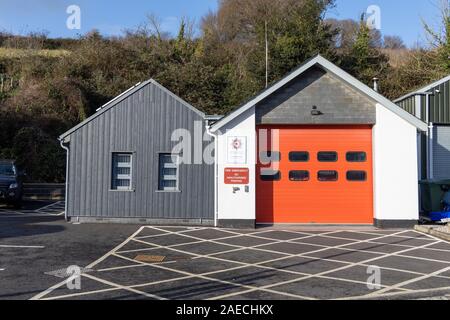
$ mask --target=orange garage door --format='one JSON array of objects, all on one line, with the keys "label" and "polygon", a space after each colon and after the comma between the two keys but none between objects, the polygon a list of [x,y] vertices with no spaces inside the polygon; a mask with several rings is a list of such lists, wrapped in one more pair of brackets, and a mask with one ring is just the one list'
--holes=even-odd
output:
[{"label": "orange garage door", "polygon": [[372,131],[370,126],[317,126],[313,127],[299,126],[274,127],[261,125],[258,129],[258,150],[256,206],[258,223],[298,223],[373,224],[373,188],[372,165]]}]

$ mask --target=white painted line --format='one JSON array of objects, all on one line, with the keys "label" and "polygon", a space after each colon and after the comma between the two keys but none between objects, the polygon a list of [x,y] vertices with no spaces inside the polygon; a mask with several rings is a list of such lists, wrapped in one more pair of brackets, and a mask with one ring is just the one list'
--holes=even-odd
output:
[{"label": "white painted line", "polygon": [[105,289],[90,291],[77,293],[66,295],[58,296],[47,298],[43,298],[40,300],[56,300],[60,299],[71,298],[88,295],[99,293],[109,292],[114,291],[118,291],[122,289],[116,287],[112,288]]},{"label": "white painted line", "polygon": [[25,215],[25,213],[16,211],[17,212],[9,211],[3,211],[1,212],[0,213],[0,217],[7,217],[4,215],[12,215],[10,216],[19,215]]},{"label": "white painted line", "polygon": [[3,271],[7,269],[1,268],[0,267],[0,271]]},{"label": "white painted line", "polygon": [[[132,241],[144,243],[155,247],[147,248],[128,252],[143,251],[148,251],[165,248],[166,249],[176,248],[180,246],[197,244],[207,242],[225,245],[238,248],[211,254],[205,256],[210,257],[226,253],[230,253],[244,249],[251,249],[270,253],[286,255],[287,256],[292,256],[291,254],[267,249],[259,248],[281,243],[292,243],[297,244],[297,242],[292,242],[308,238],[313,236],[304,237],[287,240],[279,240],[258,236],[254,236],[252,237],[273,241],[270,243],[262,244],[250,247],[242,246],[220,242],[222,240],[239,237],[237,236],[218,238],[213,240],[203,239],[185,234],[182,236],[198,240],[200,241],[188,243],[184,243],[168,246],[162,246],[143,240],[148,238],[139,238],[132,239]],[[364,240],[352,240],[355,242],[338,246],[330,247],[331,246],[305,243],[306,245],[329,249],[340,248],[338,249],[353,252],[359,252],[383,256],[387,253],[386,252],[382,252],[348,248],[344,247],[363,242],[371,243],[369,239]],[[413,257],[399,254],[398,256],[409,258],[413,258],[419,260],[435,262],[447,263],[447,261],[431,259],[419,257]],[[332,231],[325,234],[330,234],[341,231]],[[383,237],[391,236],[390,235],[383,235]],[[339,263],[344,261],[335,260]],[[407,246],[408,248],[412,248],[412,246]],[[124,252],[116,252],[120,254]],[[190,254],[188,251],[184,253]],[[404,229],[402,232],[407,232]],[[311,252],[306,252],[305,255]],[[176,234],[182,233],[180,231]],[[253,234],[249,234],[251,237]],[[173,233],[171,232],[167,234]]]},{"label": "white painted line", "polygon": [[[118,250],[131,240],[134,237],[141,232],[141,230],[145,227],[141,227],[123,242],[98,259],[93,262],[88,266],[87,265],[86,269],[91,269],[97,264],[104,260],[112,253]],[[30,300],[38,300],[44,297],[53,291],[66,283],[66,280],[65,280],[58,283],[44,291],[32,297]]]},{"label": "white painted line", "polygon": [[118,267],[114,267],[101,269],[96,270],[96,272],[103,272],[119,270],[125,269],[136,268],[145,266],[146,265],[138,264],[134,264],[130,265],[122,266]]},{"label": "white painted line", "polygon": [[62,203],[62,201],[57,201],[59,202],[52,203],[48,205],[41,207],[35,210],[36,211],[41,211],[52,207],[60,203]]},{"label": "white painted line", "polygon": [[[243,266],[226,269],[219,270],[198,275],[194,273],[192,277],[204,276],[233,271],[251,266],[263,269],[267,269],[284,273],[288,273],[293,274],[300,275],[303,277],[311,276],[311,274],[304,273],[295,271],[285,270],[259,265],[270,262],[273,260],[269,260],[254,264],[239,262],[235,261],[236,264],[241,264]],[[366,282],[348,279],[326,276],[322,276],[312,275],[312,276],[325,279],[336,280],[352,283],[361,284],[366,284]],[[215,258],[208,255],[204,255],[197,257],[199,258],[208,257],[219,260],[231,262],[230,260]],[[280,291],[270,290],[269,292],[286,295],[286,293]],[[167,269],[175,272],[179,272],[178,269],[166,268]],[[232,282],[234,285],[248,287],[248,285],[241,285],[237,283]],[[220,279],[212,278],[207,278],[214,281],[218,281]],[[127,258],[116,254],[114,256],[122,258]],[[296,296],[291,294],[287,294],[287,296]],[[401,289],[399,290],[407,291],[407,289]],[[302,296],[298,296],[296,297],[306,298]],[[183,252],[185,251],[178,250],[177,251]],[[280,259],[272,259],[275,261]],[[152,267],[156,264],[151,264]],[[382,288],[387,287],[383,285]],[[261,290],[264,291],[269,291],[267,290]]]},{"label": "white painted line", "polygon": [[168,300],[162,297],[161,297],[131,288],[127,286],[118,285],[118,284],[102,279],[96,277],[90,274],[85,274],[85,276],[99,282],[122,289],[141,295],[158,300]]},{"label": "white painted line", "polygon": [[[259,288],[259,290],[263,289],[264,290],[281,285],[288,284],[320,276],[322,276],[339,271],[351,268],[352,267],[358,265],[357,263],[351,263],[348,265],[344,266],[331,270],[316,274],[317,275],[311,275],[301,278],[294,279],[278,283],[267,285]],[[369,259],[358,263],[366,263],[377,260],[385,258],[396,254],[386,254],[386,255]],[[213,300],[218,300],[234,296],[239,295],[239,294],[229,294],[213,298]],[[390,235],[384,235],[375,239],[380,239],[385,237],[392,236]],[[247,293],[257,290],[247,290],[249,291],[241,292],[240,294]],[[326,249],[318,250],[317,252],[328,250],[330,248]],[[413,250],[413,248],[404,250],[404,251],[408,251]],[[407,231],[399,231],[398,234],[406,232]],[[433,243],[422,246],[423,247],[434,244]],[[362,240],[361,243],[367,242],[367,240]],[[304,254],[299,254],[299,257],[306,255]],[[340,246],[335,246],[336,249]],[[416,247],[419,248],[421,247]]]},{"label": "white painted line", "polygon": [[399,254],[398,256],[412,259],[421,260],[425,261],[436,262],[448,264],[450,263],[450,261],[427,258],[415,256],[403,255]]},{"label": "white painted line", "polygon": [[57,208],[61,207],[61,209],[64,205],[64,201],[58,201],[58,202],[50,204],[35,210],[35,212],[41,213],[46,215],[55,216],[60,216],[64,214],[66,212],[64,211],[60,211],[56,213],[53,213],[51,212],[55,210],[52,208]]},{"label": "white painted line", "polygon": [[21,214],[17,214],[3,215],[0,214],[0,218],[10,219],[13,218],[25,218],[42,217],[47,217],[50,215],[41,213],[38,214],[34,213],[19,213]]},{"label": "white painted line", "polygon": [[0,248],[26,248],[39,249],[43,249],[46,247],[42,246],[29,246],[13,245],[0,245]]},{"label": "white painted line", "polygon": [[[283,242],[288,242],[296,239],[280,241],[275,241],[274,239],[264,238],[272,242],[262,245],[268,245]],[[396,236],[406,231],[402,231],[396,233],[385,235],[377,238],[382,238],[392,236]],[[214,240],[207,240],[198,238],[197,239],[202,240],[198,242],[217,242],[221,240],[221,237]],[[252,234],[245,234],[230,232],[228,233],[233,233],[239,236],[252,236]],[[354,243],[365,242],[370,242],[367,240],[360,241],[353,239],[348,239]],[[225,270],[220,270],[213,273],[216,273],[230,271],[230,269]],[[179,250],[176,250],[188,254],[192,254],[192,253]],[[408,246],[404,246],[404,247],[417,249],[416,247]],[[348,279],[343,279],[335,278],[338,280],[348,281]],[[324,246],[325,250],[333,247]],[[317,233],[309,236],[312,237],[317,236]],[[335,279],[330,277],[322,276],[320,277]],[[234,261],[230,261],[231,262],[242,264],[242,263]],[[252,247],[243,247],[247,249],[252,249]],[[183,235],[192,238],[197,238],[187,235]],[[137,241],[142,242],[149,244],[147,241]],[[385,254],[380,257],[376,257],[376,259],[382,258]],[[331,270],[328,272],[335,272],[336,270]],[[350,282],[360,283],[362,282],[351,281]],[[257,233],[267,232],[264,230]],[[221,254],[224,252],[214,253],[217,254]],[[341,246],[351,245],[349,244],[345,244]],[[337,262],[343,263],[341,260]],[[287,255],[290,256],[296,256],[294,255]],[[250,264],[243,264],[246,265],[252,265]],[[231,244],[223,243],[227,245]],[[209,258],[215,258],[214,256]],[[267,262],[261,262],[266,264]],[[259,266],[256,263],[255,266]],[[279,294],[283,294],[281,291]],[[172,233],[177,233],[175,232],[169,232]],[[232,238],[230,237],[224,237],[227,238]],[[240,269],[238,268],[232,268],[235,269]],[[137,239],[132,239],[135,241]],[[369,239],[370,241],[374,239]],[[151,244],[152,246],[156,244]],[[234,249],[230,251],[235,251]],[[315,258],[313,259],[318,259],[317,257]],[[319,260],[324,260],[323,258]],[[385,245],[382,242],[381,244]],[[164,248],[168,248],[167,246]],[[226,260],[224,261],[228,261],[230,260]],[[168,230],[163,230],[166,231]],[[262,238],[264,237],[259,237]],[[403,237],[406,238],[408,237]],[[180,244],[183,245],[185,244]],[[230,245],[233,246],[235,245]],[[350,250],[353,251],[355,250]],[[274,259],[277,260],[279,259]],[[173,270],[176,271],[178,270]]]},{"label": "white painted line", "polygon": [[398,289],[410,284],[433,277],[449,270],[450,270],[450,266],[448,267],[447,267],[429,274],[430,275],[426,275],[412,279],[396,284],[367,295],[365,295],[366,298],[375,297],[381,294],[385,293],[394,289]]},{"label": "white painted line", "polygon": [[32,300],[38,300],[42,299],[42,298],[56,289],[67,283],[67,279],[56,284],[44,291],[36,295],[29,299]]},{"label": "white painted line", "polygon": [[[412,232],[416,232],[421,237],[403,236],[399,235],[395,236],[395,237],[411,239],[411,240],[415,239],[422,240],[433,240],[431,239],[425,235],[423,235],[413,230],[406,230]],[[368,231],[363,231],[356,230],[352,231],[345,231],[348,232],[352,232],[360,234],[374,235],[378,235],[377,233]]]},{"label": "white painted line", "polygon": [[[226,272],[232,270],[241,269],[247,266],[251,266],[279,271],[286,272],[285,270],[281,270],[257,264],[243,263],[215,257],[212,257],[212,255],[201,255],[195,254],[196,256],[203,257],[207,257],[224,261],[237,263],[245,265],[244,266],[225,270],[221,270],[213,273],[217,273]],[[314,298],[291,294],[287,294],[283,292],[272,290],[268,287],[256,287],[256,289],[251,289],[244,292],[250,292],[258,290],[274,293],[287,295],[293,297],[304,299],[314,299]],[[321,274],[312,275],[298,272],[289,272],[292,273],[302,275],[302,277],[290,281],[287,283],[298,281],[302,279],[306,279],[312,277],[320,277]],[[289,256],[268,261],[260,262],[261,264],[284,259],[302,255],[285,254]],[[349,266],[345,266],[332,270],[322,273],[325,274],[331,273],[339,270],[348,268],[353,264],[349,263]],[[355,283],[362,283],[354,280],[335,278],[338,280]],[[247,288],[252,286],[237,284],[239,283],[230,282],[230,284],[237,285],[241,287]],[[218,281],[218,279],[213,278],[205,277],[206,280]],[[181,250],[173,249],[176,251],[183,253],[194,254]],[[166,267],[165,269],[172,271],[181,272],[178,270]],[[241,294],[242,292],[225,295],[227,296],[233,296]],[[285,283],[277,283],[269,285],[270,287],[279,285]],[[328,247],[320,250],[313,251],[313,252],[322,251],[330,248]],[[131,259],[121,256],[119,257],[133,261]],[[158,267],[163,267],[157,265],[151,264],[151,266]],[[134,240],[136,241],[146,243],[145,241],[139,240]],[[204,242],[215,242],[210,240]],[[374,259],[378,259],[382,257],[377,257]],[[151,245],[155,245],[156,244],[148,243]],[[230,251],[236,251],[235,249]],[[116,253],[115,256],[119,256]],[[226,284],[229,281],[225,281]],[[218,254],[223,254],[221,253],[215,253]],[[385,237],[383,236],[378,238]],[[216,299],[216,297],[212,299]],[[199,275],[192,275],[195,276]]]},{"label": "white painted line", "polygon": [[[443,287],[441,288],[423,289],[411,291],[409,292],[398,292],[386,293],[375,296],[372,298],[386,298],[396,296],[402,296],[410,294],[414,294],[427,293],[427,294],[441,292],[450,290],[450,287]],[[354,297],[350,299],[352,300],[367,300],[368,298],[364,296],[359,296],[361,297]]]},{"label": "white painted line", "polygon": [[140,228],[123,242],[98,259],[90,264],[85,268],[90,269],[91,269],[97,264],[103,261],[112,253],[117,251],[124,246],[132,239],[138,234],[141,232],[144,227],[140,227]]},{"label": "white painted line", "polygon": [[[233,282],[219,279],[212,278],[207,276],[197,275],[189,272],[178,270],[173,269],[160,265],[156,264],[152,264],[141,262],[140,263],[150,266],[168,271],[175,272],[188,276],[192,278],[198,278],[214,282],[230,285],[237,287],[249,289],[249,291],[255,291],[261,289],[251,285],[246,285]],[[283,294],[285,295],[299,299],[315,300],[315,299],[308,297],[286,293]],[[278,292],[271,290],[261,290],[265,291],[278,294]],[[121,257],[128,260],[133,261],[133,260],[126,257]],[[240,293],[235,293],[236,295]],[[239,267],[242,268],[244,267]]]},{"label": "white painted line", "polygon": [[[177,231],[171,231],[162,228],[171,228],[169,227],[161,227],[143,226],[122,243],[99,259],[94,262],[88,267],[92,267],[104,260],[111,255],[133,262],[135,265],[104,269],[105,271],[136,267],[140,265],[146,266],[150,266],[178,273],[185,274],[185,276],[161,281],[156,283],[172,282],[180,279],[201,278],[211,281],[224,283],[239,287],[247,288],[248,290],[213,298],[211,299],[219,299],[222,297],[234,296],[248,292],[260,290],[297,298],[310,299],[314,298],[295,295],[270,289],[271,287],[315,277],[331,279],[355,283],[364,283],[360,281],[330,277],[327,274],[352,267],[356,265],[364,265],[364,262],[381,259],[393,255],[397,253],[386,254],[382,253],[377,257],[364,261],[356,263],[352,263],[343,261],[335,261],[345,265],[344,266],[315,275],[292,271],[286,272],[299,275],[302,277],[285,282],[273,283],[271,285],[263,287],[255,287],[208,277],[207,275],[241,269],[250,266],[282,272],[287,271],[260,265],[261,264],[287,259],[293,257],[305,257],[309,254],[335,248],[345,249],[341,247],[359,243],[372,243],[377,244],[374,240],[398,235],[403,238],[410,238],[405,236],[400,235],[408,230],[406,230],[390,234],[382,234],[382,236],[372,239],[362,240],[334,237],[331,234],[338,232],[342,232],[342,230],[334,231],[318,234],[301,233],[288,230],[285,232],[296,233],[303,235],[302,237],[288,240],[280,240],[258,236],[258,234],[270,231],[281,231],[279,230],[263,230],[250,233],[241,233],[220,229],[220,231],[234,234],[234,236],[225,237],[213,239],[204,239],[187,234],[179,234],[199,230],[215,230],[211,228],[200,228],[184,229]],[[196,257],[193,259],[206,258],[228,262],[241,265],[237,267],[201,274],[193,274],[168,267],[167,264],[151,264],[142,262],[138,262],[126,257],[119,255],[117,251],[131,241],[139,242],[156,247],[141,250],[151,250],[160,248],[164,248]],[[323,236],[330,238],[345,239],[353,242],[335,246],[327,246],[307,244],[321,249],[300,254],[292,254],[262,249],[257,247],[273,245],[279,243],[291,243],[300,244],[297,242],[291,242],[312,237]],[[284,255],[284,257],[256,263],[247,263],[219,258],[213,256],[229,252],[238,251],[243,249],[256,250],[275,253]],[[190,252],[175,249],[176,247],[197,243],[214,243],[222,245],[226,245],[235,249],[215,253],[208,255],[201,255]],[[155,237],[172,234],[178,234],[181,236],[199,241],[188,243],[183,243],[170,246],[161,246],[147,241]],[[264,239],[269,242],[251,247],[247,247],[224,243],[219,241],[231,238],[245,237],[244,236]],[[164,232],[164,234],[144,237],[136,237],[145,227]],[[127,287],[122,286],[124,289],[137,288],[141,286],[156,284],[154,283],[140,284]],[[396,253],[411,251],[422,247],[402,246],[408,249]],[[57,285],[40,294],[41,298],[57,287]],[[307,257],[316,260],[332,261],[333,260],[314,257]],[[365,252],[362,250],[346,249],[350,251]],[[412,272],[408,273],[424,276],[423,274]],[[120,286],[109,281],[109,285]],[[423,247],[435,244],[435,242],[422,246]],[[399,288],[399,290],[407,291],[407,289]],[[97,277],[97,281],[101,280],[106,281]],[[383,243],[377,243],[383,245],[390,245]],[[382,286],[383,290],[388,287]],[[140,294],[144,294],[141,292],[134,292]],[[373,254],[374,252],[368,251]]]},{"label": "white painted line", "polygon": [[127,286],[123,286],[106,280],[98,278],[89,274],[83,274],[83,276],[89,278],[93,280],[107,285],[113,288],[104,289],[85,292],[80,293],[80,292],[72,294],[52,297],[44,298],[40,300],[54,300],[73,297],[78,296],[106,292],[121,290],[125,290],[131,292],[148,297],[159,300],[166,300],[162,298],[155,295],[148,294],[144,292],[131,288]]}]

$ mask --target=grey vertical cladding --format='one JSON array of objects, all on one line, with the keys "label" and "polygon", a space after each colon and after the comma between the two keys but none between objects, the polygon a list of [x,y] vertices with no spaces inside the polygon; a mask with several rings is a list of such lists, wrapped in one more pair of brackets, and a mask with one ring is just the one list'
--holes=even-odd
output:
[{"label": "grey vertical cladding", "polygon": [[435,179],[450,179],[450,126],[435,126],[433,129],[433,175]]},{"label": "grey vertical cladding", "polygon": [[[439,85],[438,85],[427,91],[434,93],[429,96],[429,121],[433,123],[444,124],[450,124],[450,81],[447,81]],[[419,107],[415,105],[415,96],[409,96],[397,102],[398,105],[405,110],[414,115],[417,107]],[[421,95],[420,101],[421,115],[421,121],[427,121],[426,116],[426,102],[427,96]]]},{"label": "grey vertical cladding", "polygon": [[[430,90],[435,93],[430,97],[430,122],[444,124],[450,124],[450,84],[448,81]],[[438,90],[438,92],[435,91]]]},{"label": "grey vertical cladding", "polygon": [[[125,218],[176,219],[213,219],[214,184],[214,166],[205,164],[181,164],[179,170],[179,192],[158,192],[158,157],[160,152],[170,152],[180,141],[170,141],[173,131],[181,128],[191,132],[192,158],[194,157],[194,139],[202,141],[205,131],[203,116],[164,89],[151,82],[70,134],[70,143],[68,215],[72,217]],[[113,152],[133,152],[133,191],[125,192],[111,190],[111,164]],[[202,134],[194,136],[195,121],[202,123]],[[203,141],[203,150],[213,141]]]},{"label": "grey vertical cladding", "polygon": [[[256,109],[256,120],[257,124],[342,124],[376,124],[376,115],[375,102],[366,97],[365,95],[345,84],[330,73],[318,67],[313,67],[300,76],[283,87],[269,97],[259,103]],[[312,115],[314,105],[321,114],[319,115]]]},{"label": "grey vertical cladding", "polygon": [[415,115],[416,113],[415,96],[412,96],[405,99],[398,103],[399,106],[403,109],[411,114]]}]

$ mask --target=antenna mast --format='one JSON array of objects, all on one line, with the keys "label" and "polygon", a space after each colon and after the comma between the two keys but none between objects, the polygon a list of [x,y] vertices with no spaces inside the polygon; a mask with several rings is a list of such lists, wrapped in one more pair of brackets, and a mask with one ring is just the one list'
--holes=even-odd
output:
[{"label": "antenna mast", "polygon": [[268,86],[268,69],[269,59],[268,42],[268,34],[267,23],[267,19],[265,22],[265,51],[266,75],[266,89]]}]

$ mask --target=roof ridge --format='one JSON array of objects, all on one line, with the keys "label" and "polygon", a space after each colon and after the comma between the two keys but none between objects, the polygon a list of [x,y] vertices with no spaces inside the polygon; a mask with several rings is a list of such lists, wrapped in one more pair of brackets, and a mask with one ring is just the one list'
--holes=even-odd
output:
[{"label": "roof ridge", "polygon": [[232,112],[216,123],[212,127],[212,131],[215,132],[224,125],[257,104],[283,86],[302,74],[313,66],[318,65],[332,73],[342,80],[346,82],[355,89],[366,95],[385,107],[419,129],[425,131],[427,127],[425,123],[416,117],[410,114],[388,99],[380,94],[345,71],[319,54],[309,59],[294,70],[278,81],[271,86],[265,89]]}]

